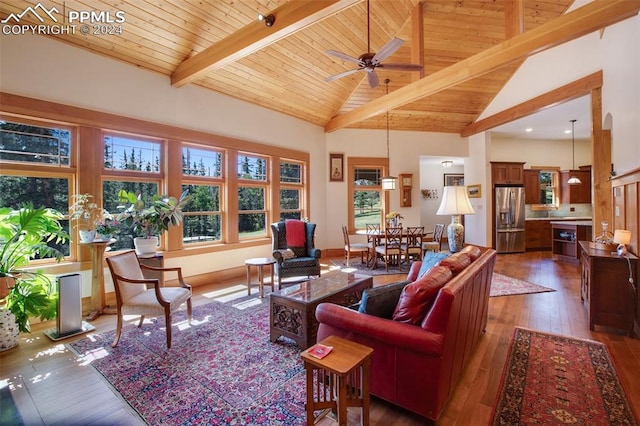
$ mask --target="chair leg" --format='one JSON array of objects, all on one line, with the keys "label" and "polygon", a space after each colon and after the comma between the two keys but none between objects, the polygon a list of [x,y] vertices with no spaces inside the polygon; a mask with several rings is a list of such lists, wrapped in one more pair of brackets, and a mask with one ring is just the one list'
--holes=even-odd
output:
[{"label": "chair leg", "polygon": [[187,309],[188,319],[188,323],[191,324],[192,316],[192,306],[191,299],[190,297],[187,301]]},{"label": "chair leg", "polygon": [[113,349],[114,348],[116,347],[121,336],[122,327],[123,323],[122,316],[119,312],[117,318],[117,326],[115,335],[114,340],[112,344]]},{"label": "chair leg", "polygon": [[145,318],[143,314],[142,316],[141,314],[140,319],[138,324],[138,328],[142,326],[144,319]]},{"label": "chair leg", "polygon": [[170,349],[171,347],[171,340],[172,336],[171,329],[171,313],[169,309],[170,308],[165,308],[165,315],[166,335],[166,340],[167,348]]}]

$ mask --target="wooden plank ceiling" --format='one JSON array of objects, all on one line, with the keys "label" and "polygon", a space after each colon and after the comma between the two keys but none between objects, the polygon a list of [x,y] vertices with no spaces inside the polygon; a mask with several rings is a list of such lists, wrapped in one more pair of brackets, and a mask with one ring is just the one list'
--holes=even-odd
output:
[{"label": "wooden plank ceiling", "polygon": [[[248,47],[249,53],[200,74],[183,84],[193,84],[325,127],[335,116],[351,111],[385,95],[385,79],[390,78],[389,93],[404,87],[420,78],[417,72],[390,71],[380,68],[376,69],[381,84],[373,89],[369,88],[365,72],[358,72],[332,82],[324,82],[326,77],[354,68],[354,64],[326,54],[330,48],[356,58],[367,50],[367,2],[360,0],[325,1],[325,14],[309,15],[308,21],[284,30],[281,26],[285,19],[284,10],[292,10],[292,3],[309,3],[302,0],[66,0],[42,1],[43,6],[66,10],[123,11],[126,16],[122,34],[102,35],[52,35],[48,36],[101,55],[166,75],[168,85],[177,80],[176,70],[186,60],[221,42],[236,32],[254,28],[254,32],[283,31],[285,35],[262,45],[259,40]],[[412,46],[418,45],[413,34],[419,34],[412,22],[412,13],[419,13],[418,20],[422,21],[424,77],[428,76],[504,42],[521,21],[525,33],[557,18],[567,10],[572,0],[493,0],[370,0],[370,48],[374,53],[395,36],[404,40],[404,45],[382,63],[412,63]],[[519,60],[467,81],[391,110],[389,120],[391,129],[459,133],[477,118],[521,64]],[[349,125],[353,128],[383,129],[387,126],[384,112]],[[0,16],[3,20],[11,13],[18,14],[33,2],[3,0],[0,4]],[[256,21],[258,13],[267,14],[276,14],[276,23],[268,29]],[[38,23],[33,16],[25,15],[23,21]],[[283,13],[278,21],[278,10]]]}]

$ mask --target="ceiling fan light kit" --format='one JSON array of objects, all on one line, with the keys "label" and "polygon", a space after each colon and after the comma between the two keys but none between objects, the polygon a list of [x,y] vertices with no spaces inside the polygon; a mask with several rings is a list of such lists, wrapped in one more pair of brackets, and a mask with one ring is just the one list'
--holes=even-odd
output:
[{"label": "ceiling fan light kit", "polygon": [[396,37],[393,38],[382,47],[378,53],[371,52],[370,39],[370,16],[369,1],[367,1],[367,52],[356,58],[341,52],[333,50],[328,50],[327,54],[340,58],[346,61],[358,64],[358,68],[350,70],[325,78],[327,83],[360,71],[366,71],[368,83],[371,88],[376,88],[379,84],[379,79],[374,69],[381,68],[391,71],[419,71],[423,69],[423,66],[418,64],[404,64],[394,63],[382,64],[382,61],[393,54],[404,42],[404,41]]}]

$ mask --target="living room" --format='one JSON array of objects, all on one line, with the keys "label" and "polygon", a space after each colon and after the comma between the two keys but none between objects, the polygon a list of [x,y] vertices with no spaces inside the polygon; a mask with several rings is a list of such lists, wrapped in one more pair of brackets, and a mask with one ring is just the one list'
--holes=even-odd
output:
[{"label": "living room", "polygon": [[[3,36],[0,40],[1,72],[0,89],[3,95],[14,95],[30,99],[29,106],[48,101],[47,107],[59,105],[196,131],[218,137],[287,150],[293,149],[308,155],[308,198],[305,213],[318,227],[316,245],[321,248],[339,250],[342,245],[340,226],[349,222],[347,182],[330,182],[328,161],[331,153],[343,153],[346,167],[350,158],[368,157],[389,158],[388,170],[393,174],[411,173],[417,183],[422,173],[419,158],[424,155],[463,158],[465,183],[483,185],[482,197],[471,201],[478,214],[465,218],[467,242],[483,246],[492,246],[490,193],[484,189],[491,187],[489,161],[503,159],[500,153],[491,152],[491,135],[489,131],[463,137],[457,134],[391,130],[388,156],[385,130],[343,129],[328,133],[322,127],[191,85],[178,89],[169,85],[167,76],[145,70],[41,36]],[[530,57],[478,118],[487,117],[598,71],[603,70],[602,101],[603,115],[613,115],[612,161],[619,176],[632,173],[640,167],[640,149],[638,142],[640,107],[640,59],[637,49],[640,32],[640,19],[635,16],[615,25]],[[270,240],[266,237],[258,243],[226,250],[196,251],[197,255],[176,251],[167,255],[170,264],[182,266],[196,280],[230,270],[243,271],[244,259],[270,255]],[[413,207],[401,208],[399,197],[394,193],[389,198],[388,210],[401,212],[406,223],[422,224],[420,187],[415,184],[412,190]],[[51,111],[43,111],[43,117],[34,110],[26,110],[19,99],[3,96],[2,111],[13,116],[47,119]],[[91,277],[87,258],[80,267],[83,279],[83,298],[89,298]],[[639,237],[636,227],[632,245],[636,254]],[[562,270],[578,280],[578,270]],[[107,279],[107,292],[113,293],[113,284]],[[570,158],[563,158],[560,165],[568,167]],[[33,66],[46,60],[46,66]]]}]

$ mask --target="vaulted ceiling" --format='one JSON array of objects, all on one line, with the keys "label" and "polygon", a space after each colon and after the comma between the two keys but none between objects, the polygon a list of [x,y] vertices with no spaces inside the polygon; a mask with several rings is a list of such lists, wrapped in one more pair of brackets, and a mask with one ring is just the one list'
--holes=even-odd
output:
[{"label": "vaulted ceiling", "polygon": [[[65,22],[70,11],[109,11],[113,19],[117,11],[124,12],[125,22],[110,27],[89,25],[89,34],[82,34],[79,24],[75,34],[45,35],[89,51],[165,75],[178,90],[188,84],[193,84],[322,126],[328,131],[344,128],[384,129],[387,124],[385,111],[390,111],[389,121],[391,129],[458,133],[475,120],[529,55],[601,28],[638,12],[637,0],[599,0],[576,11],[571,19],[562,19],[572,0],[369,0],[269,0],[143,0],[127,1],[97,0],[42,1],[44,7],[58,10],[52,14],[60,22]],[[330,82],[323,81],[328,77],[352,69],[358,65],[325,53],[331,49],[356,58],[367,51],[369,31],[371,51],[377,51],[395,36],[405,41],[384,63],[423,63],[423,73],[376,69],[381,85],[370,89],[364,70]],[[0,17],[4,20],[12,14],[18,15],[33,2],[3,0],[0,4]],[[269,28],[257,19],[258,13],[275,15],[275,23]],[[19,22],[40,23],[33,14],[24,14]],[[93,34],[94,30],[122,29],[111,34]],[[387,96],[384,81],[387,77],[390,81]]]}]

